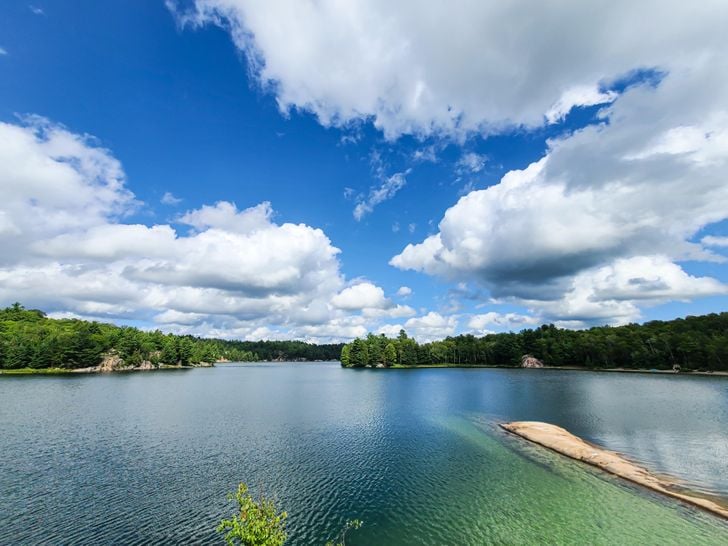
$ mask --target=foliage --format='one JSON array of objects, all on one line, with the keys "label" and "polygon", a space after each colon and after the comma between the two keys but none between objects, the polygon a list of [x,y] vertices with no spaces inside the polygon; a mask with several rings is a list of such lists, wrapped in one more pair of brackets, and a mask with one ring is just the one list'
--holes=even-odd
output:
[{"label": "foliage", "polygon": [[[225,533],[226,543],[230,546],[281,546],[286,541],[285,522],[287,518],[287,512],[278,512],[273,501],[262,496],[259,500],[255,500],[249,492],[246,484],[240,483],[236,493],[227,495],[230,500],[236,500],[238,505],[238,511],[232,518],[221,520],[216,529],[219,533]],[[346,521],[335,542],[330,540],[326,542],[326,546],[345,546],[346,535],[351,530],[358,530],[363,524],[362,520],[354,519]]]},{"label": "foliage", "polygon": [[368,344],[364,341],[357,338],[350,346],[349,357],[350,367],[361,367],[366,366],[369,362]]},{"label": "foliage", "polygon": [[666,321],[652,321],[641,325],[633,324],[616,327],[602,326],[584,330],[568,330],[558,328],[551,324],[514,333],[489,334],[485,336],[462,335],[420,345],[402,330],[395,340],[370,334],[364,339],[357,339],[343,348],[342,355],[347,352],[347,360],[342,359],[342,365],[346,367],[430,365],[442,364],[461,365],[519,366],[522,355],[529,354],[552,366],[586,367],[590,368],[669,369],[716,371],[728,371],[728,312]]},{"label": "foliage", "polygon": [[246,546],[280,546],[286,541],[285,522],[287,516],[286,512],[278,512],[273,501],[261,496],[260,500],[255,500],[248,492],[247,485],[240,483],[236,494],[230,494],[228,498],[237,500],[239,512],[229,519],[222,519],[217,528],[217,532],[225,533],[225,539],[228,545],[233,546],[237,545]]},{"label": "foliage", "polygon": [[104,355],[113,355],[121,359],[125,367],[137,366],[147,363],[153,367],[164,365],[185,365],[226,361],[291,360],[337,360],[342,348],[342,344],[316,345],[298,341],[263,341],[253,342],[212,339],[165,334],[160,331],[145,332],[133,327],[118,327],[110,324],[72,319],[50,319],[42,311],[25,309],[22,305],[16,303],[0,311],[0,369],[46,368],[73,369],[91,367],[99,365]]},{"label": "foliage", "polygon": [[344,345],[341,350],[340,359],[342,366],[347,367],[351,366],[350,365],[350,346],[348,345]]}]

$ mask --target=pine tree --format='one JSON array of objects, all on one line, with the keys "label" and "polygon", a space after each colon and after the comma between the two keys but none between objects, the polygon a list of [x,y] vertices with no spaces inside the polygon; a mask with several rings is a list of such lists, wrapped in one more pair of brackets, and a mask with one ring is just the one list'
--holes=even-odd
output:
[{"label": "pine tree", "polygon": [[350,359],[350,346],[347,344],[342,347],[340,359],[342,367],[350,367],[351,364]]},{"label": "pine tree", "polygon": [[384,353],[384,363],[386,366],[390,366],[396,363],[397,357],[397,352],[395,347],[393,343],[388,343],[385,348]]},{"label": "pine tree", "polygon": [[351,367],[365,367],[369,362],[368,351],[366,343],[357,337],[350,346],[350,363]]}]

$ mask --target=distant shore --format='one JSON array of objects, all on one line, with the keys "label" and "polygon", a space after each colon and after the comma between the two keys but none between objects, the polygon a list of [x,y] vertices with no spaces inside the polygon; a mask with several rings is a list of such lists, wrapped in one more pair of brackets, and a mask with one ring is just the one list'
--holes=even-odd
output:
[{"label": "distant shore", "polygon": [[68,368],[30,368],[4,369],[0,370],[0,375],[11,375],[15,376],[26,375],[57,375],[80,374],[97,374],[114,373],[139,372],[165,370],[185,370],[199,368],[213,367],[215,364],[198,364],[194,365],[161,365],[158,367],[135,367],[119,368],[111,370],[103,369],[99,366],[84,368],[66,369]]},{"label": "distant shore", "polygon": [[648,369],[610,368],[592,368],[573,366],[545,366],[541,368],[524,368],[517,366],[475,364],[463,364],[437,363],[439,364],[395,365],[383,369],[416,369],[439,368],[457,368],[466,369],[470,368],[503,369],[555,370],[603,372],[622,373],[659,374],[682,376],[690,376],[694,375],[705,376],[721,376],[728,377],[728,372],[724,371],[696,371],[686,370],[677,372],[672,370]]},{"label": "distant shore", "polygon": [[728,507],[719,504],[711,500],[688,493],[675,490],[675,483],[653,475],[647,470],[629,461],[620,455],[597,446],[590,444],[560,427],[547,423],[531,421],[524,421],[500,424],[501,428],[522,438],[566,456],[589,464],[634,483],[708,511],[723,518],[728,520]]}]

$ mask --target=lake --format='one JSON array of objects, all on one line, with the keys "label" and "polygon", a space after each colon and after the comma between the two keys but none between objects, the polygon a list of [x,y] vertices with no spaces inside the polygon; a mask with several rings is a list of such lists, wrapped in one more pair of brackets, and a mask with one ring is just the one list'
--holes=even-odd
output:
[{"label": "lake", "polygon": [[347,544],[395,545],[422,544],[687,544],[728,544],[728,525],[716,517],[646,491],[501,432],[495,424],[513,420],[540,420],[557,424],[586,439],[621,452],[657,471],[685,480],[701,493],[728,497],[728,378],[542,370],[469,369],[360,370],[339,368],[338,363],[228,364],[207,369],[71,376],[0,377],[0,544],[222,544],[222,537],[213,530],[219,519],[235,511],[226,495],[241,481],[273,498],[288,512],[289,544],[321,544],[334,537],[347,518],[362,518],[365,526],[349,535]]}]

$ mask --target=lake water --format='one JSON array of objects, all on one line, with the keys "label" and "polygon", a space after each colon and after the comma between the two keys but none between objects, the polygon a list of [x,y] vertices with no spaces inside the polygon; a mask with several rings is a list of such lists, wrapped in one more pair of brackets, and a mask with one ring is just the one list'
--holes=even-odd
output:
[{"label": "lake water", "polygon": [[534,370],[455,369],[381,370],[343,370],[336,364],[231,364],[209,369],[84,376],[0,377],[0,544],[221,544],[214,527],[219,519],[235,511],[226,496],[241,480],[272,497],[288,512],[289,544],[320,544],[334,536],[348,517],[365,520],[362,529],[348,536],[347,544],[395,545],[420,544],[728,544],[728,525],[718,518],[651,493],[500,432],[497,422],[530,419],[555,423],[589,440],[622,452],[656,470],[685,479],[701,492],[728,497],[728,378],[715,378]]}]

